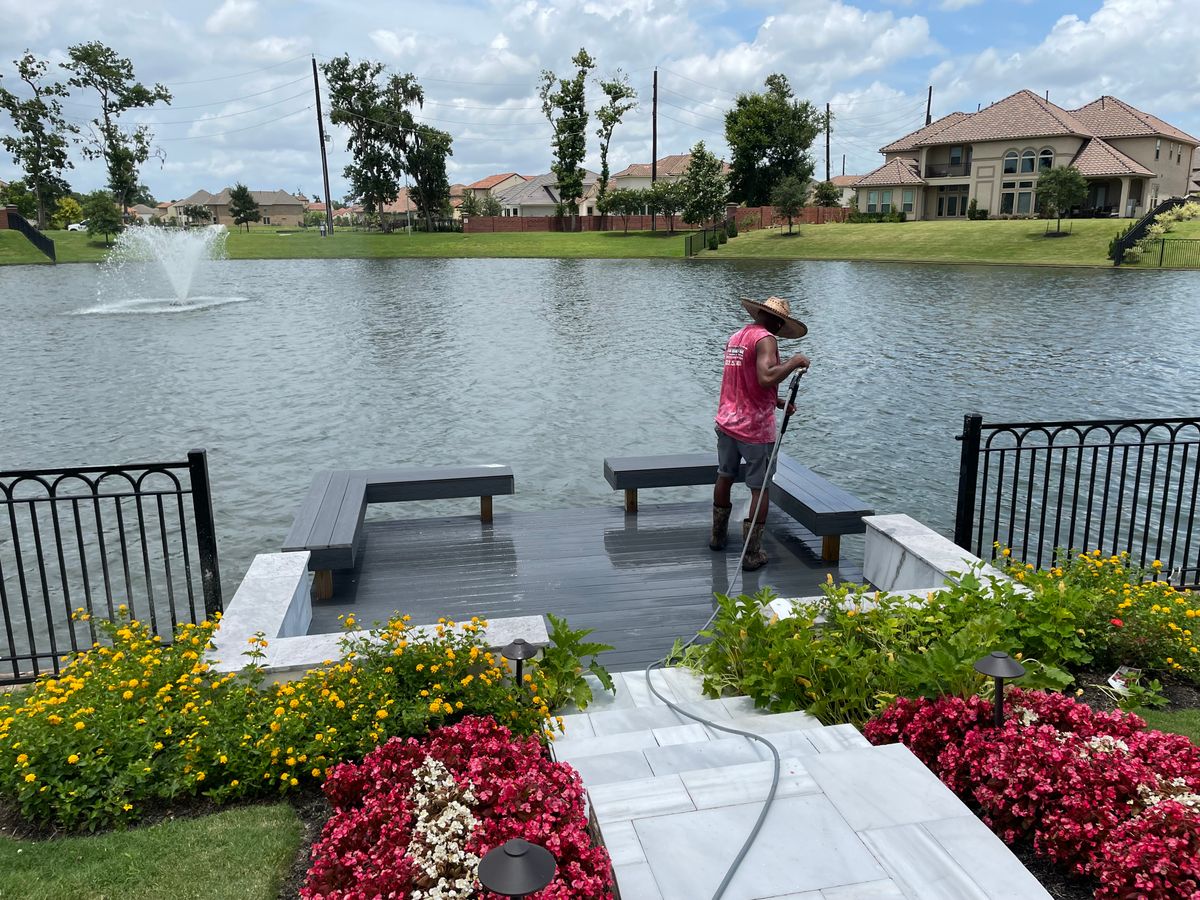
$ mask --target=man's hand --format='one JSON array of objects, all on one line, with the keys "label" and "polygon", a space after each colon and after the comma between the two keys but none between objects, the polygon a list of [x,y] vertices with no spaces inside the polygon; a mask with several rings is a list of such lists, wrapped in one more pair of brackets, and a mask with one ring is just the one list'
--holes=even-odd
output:
[{"label": "man's hand", "polygon": [[788,365],[790,366],[792,370],[801,369],[807,370],[810,366],[811,362],[809,358],[803,354],[795,354],[789,361]]},{"label": "man's hand", "polygon": [[[794,414],[796,410],[796,407],[794,403],[787,403],[786,406],[788,415]],[[776,405],[776,409],[784,409],[785,405],[785,401],[781,398],[777,398]]]}]

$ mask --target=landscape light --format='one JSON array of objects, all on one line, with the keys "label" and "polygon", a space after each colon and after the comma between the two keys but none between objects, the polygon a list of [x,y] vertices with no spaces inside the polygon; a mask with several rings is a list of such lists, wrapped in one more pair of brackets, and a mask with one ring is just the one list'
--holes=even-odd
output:
[{"label": "landscape light", "polygon": [[524,897],[539,891],[550,883],[556,872],[556,863],[552,854],[545,848],[516,837],[489,851],[481,860],[478,867],[478,877],[482,886],[489,891],[504,896],[516,898]]},{"label": "landscape light", "polygon": [[1002,727],[1004,717],[1003,706],[1003,689],[1005,680],[1020,677],[1026,673],[1026,669],[1018,662],[1002,651],[994,651],[987,656],[979,660],[974,664],[974,668],[978,673],[995,678],[994,719],[994,724],[996,728]]},{"label": "landscape light", "polygon": [[515,677],[518,685],[523,684],[523,661],[536,657],[538,649],[523,639],[518,638],[501,649],[501,654],[504,658],[516,662]]}]

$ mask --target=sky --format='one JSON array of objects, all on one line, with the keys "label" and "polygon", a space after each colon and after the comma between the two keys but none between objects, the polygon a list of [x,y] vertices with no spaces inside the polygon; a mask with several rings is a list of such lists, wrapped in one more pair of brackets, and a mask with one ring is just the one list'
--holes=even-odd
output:
[{"label": "sky", "polygon": [[[651,84],[656,66],[659,80],[658,156],[686,152],[697,140],[724,156],[723,117],[737,93],[761,89],[767,74],[786,74],[797,96],[833,110],[830,172],[863,174],[883,162],[877,148],[924,124],[927,90],[933,85],[932,116],[973,111],[1023,88],[1033,90],[1070,110],[1108,93],[1161,117],[1192,135],[1200,135],[1200,69],[1194,64],[1200,41],[1200,0],[745,0],[445,0],[441,2],[310,0],[0,0],[0,84],[24,96],[13,62],[27,49],[58,64],[72,44],[99,39],[132,61],[139,81],[165,84],[175,97],[172,104],[126,114],[125,123],[149,122],[164,159],[146,162],[141,179],[159,200],[180,199],[201,188],[214,192],[239,180],[253,189],[323,195],[311,63],[345,53],[419,76],[427,97],[418,119],[453,134],[450,181],[468,183],[500,171],[535,175],[550,171],[550,131],[535,93],[541,69],[570,74],[570,58],[583,46],[597,61],[596,77],[623,70],[639,93],[639,105],[613,135],[611,171],[651,159]],[[345,134],[334,126],[328,146],[332,195],[339,199],[347,192]],[[104,173],[75,149],[68,181],[81,192],[103,187]],[[83,123],[97,114],[93,98],[79,91],[63,104],[66,118]],[[588,168],[600,169],[595,120],[589,124]],[[6,155],[0,155],[0,179],[11,180],[22,174]],[[812,148],[818,176],[825,174],[824,138]],[[592,110],[600,103],[600,90],[592,83],[588,97]],[[0,113],[0,133],[12,126]]]}]

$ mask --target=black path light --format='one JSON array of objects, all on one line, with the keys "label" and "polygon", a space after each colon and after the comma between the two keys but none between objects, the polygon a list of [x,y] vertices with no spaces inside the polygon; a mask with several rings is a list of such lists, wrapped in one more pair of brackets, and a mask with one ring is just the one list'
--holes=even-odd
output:
[{"label": "black path light", "polygon": [[1004,718],[1003,701],[1004,680],[1022,677],[1026,672],[1024,666],[1002,651],[994,651],[987,656],[979,660],[974,664],[974,668],[978,673],[995,678],[994,721],[994,725],[998,728],[1002,727]]},{"label": "black path light", "polygon": [[515,676],[517,685],[523,684],[523,661],[535,657],[538,652],[538,648],[523,639],[519,638],[502,648],[500,652],[503,657],[516,663]]},{"label": "black path light", "polygon": [[489,891],[506,897],[519,898],[535,893],[548,885],[554,878],[556,871],[556,863],[552,854],[543,847],[518,838],[514,838],[488,852],[481,860],[478,867],[478,877],[482,886]]}]

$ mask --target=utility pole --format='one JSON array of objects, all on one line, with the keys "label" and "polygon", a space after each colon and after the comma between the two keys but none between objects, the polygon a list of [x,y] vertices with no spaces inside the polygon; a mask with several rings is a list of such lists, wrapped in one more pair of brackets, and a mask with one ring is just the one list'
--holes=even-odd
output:
[{"label": "utility pole", "polygon": [[[658,90],[658,71],[656,66],[653,73],[652,127],[652,149],[651,178],[652,186],[656,183],[657,177],[657,112]],[[652,231],[656,231],[656,223],[654,214],[652,212]]]},{"label": "utility pole", "polygon": [[831,181],[831,173],[830,169],[831,165],[830,148],[831,114],[830,105],[827,101],[826,106],[826,138],[825,142],[826,170],[826,175],[825,182]]},{"label": "utility pole", "polygon": [[932,92],[932,85],[930,85],[928,89],[927,104],[925,123],[926,126],[930,125],[932,121],[931,114]]},{"label": "utility pole", "polygon": [[326,148],[326,135],[324,129],[317,66],[314,54],[312,58],[312,67],[319,140],[323,173],[325,197],[327,234],[333,236],[333,226],[332,199],[330,193]]},{"label": "utility pole", "polygon": [[846,155],[842,153],[841,174],[843,176],[845,176],[845,171]]}]

